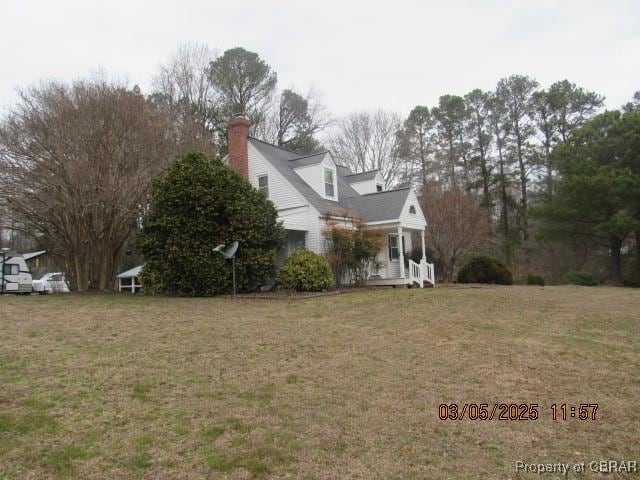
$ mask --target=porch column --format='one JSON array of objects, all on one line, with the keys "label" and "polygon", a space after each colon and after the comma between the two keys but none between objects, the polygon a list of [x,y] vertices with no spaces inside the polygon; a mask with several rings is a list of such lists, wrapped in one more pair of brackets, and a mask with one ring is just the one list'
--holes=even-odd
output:
[{"label": "porch column", "polygon": [[405,277],[404,254],[403,249],[403,231],[401,226],[399,226],[398,229],[398,248],[399,252],[400,272],[400,277],[403,278]]},{"label": "porch column", "polygon": [[424,228],[421,232],[421,236],[422,252],[422,261],[426,262],[426,258],[425,239],[425,231]]}]

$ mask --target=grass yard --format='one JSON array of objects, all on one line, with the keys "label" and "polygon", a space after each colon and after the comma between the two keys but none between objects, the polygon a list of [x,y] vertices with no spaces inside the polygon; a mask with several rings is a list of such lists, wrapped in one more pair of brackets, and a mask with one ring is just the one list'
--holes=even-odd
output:
[{"label": "grass yard", "polygon": [[[640,290],[568,287],[501,287],[477,289],[375,290],[301,301],[155,298],[125,295],[0,297],[0,479],[27,478],[173,479],[230,478],[361,479],[556,478],[560,476],[515,473],[515,462],[588,462],[596,460],[640,460]],[[527,403],[540,404],[539,420],[443,421],[438,418],[438,406],[446,403]],[[598,404],[596,420],[551,420],[552,404]]]}]

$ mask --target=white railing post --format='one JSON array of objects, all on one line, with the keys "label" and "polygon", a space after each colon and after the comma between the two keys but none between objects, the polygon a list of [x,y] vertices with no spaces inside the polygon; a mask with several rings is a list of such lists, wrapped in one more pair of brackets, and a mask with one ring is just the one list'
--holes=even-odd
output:
[{"label": "white railing post", "polygon": [[409,260],[409,283],[411,286],[414,280],[413,277],[413,267],[412,262],[413,261]]},{"label": "white railing post", "polygon": [[405,278],[404,258],[404,253],[403,248],[404,244],[403,239],[403,230],[401,226],[399,226],[397,231],[398,235],[399,262],[400,264],[400,276],[401,278]]},{"label": "white railing post", "polygon": [[421,261],[420,267],[421,267],[423,279],[429,282],[434,286],[435,286],[435,282],[434,265],[425,261]]},{"label": "white railing post", "polygon": [[419,284],[420,288],[423,288],[424,277],[421,265],[416,263],[409,259],[409,280],[412,285],[414,281]]}]

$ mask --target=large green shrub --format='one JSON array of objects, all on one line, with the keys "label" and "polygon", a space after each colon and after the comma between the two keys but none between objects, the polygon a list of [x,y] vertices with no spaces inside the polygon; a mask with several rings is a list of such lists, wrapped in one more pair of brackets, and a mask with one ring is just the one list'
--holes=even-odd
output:
[{"label": "large green shrub", "polygon": [[278,274],[277,281],[278,288],[284,290],[307,291],[320,291],[329,289],[333,286],[334,280],[330,264],[326,258],[308,250],[303,249],[295,252],[287,258],[284,265]]},{"label": "large green shrub", "polygon": [[228,245],[235,240],[240,242],[235,265],[238,291],[254,291],[275,275],[275,262],[276,254],[284,239],[284,230],[277,220],[277,211],[271,202],[235,172],[216,159],[211,159],[200,153],[190,153],[173,164],[165,175],[154,182],[149,210],[143,220],[143,227],[138,238],[138,245],[144,257],[145,264],[141,277],[144,290],[148,292],[195,296],[211,295],[230,292],[232,288],[231,262],[218,252],[212,252],[215,246],[222,243]]},{"label": "large green shrub", "polygon": [[486,256],[479,256],[471,259],[458,273],[458,282],[463,283],[479,283],[496,284],[511,285],[513,282],[512,273],[504,264],[497,260]]},{"label": "large green shrub", "polygon": [[545,285],[545,281],[544,277],[540,275],[530,274],[527,277],[527,285],[536,285],[543,286]]},{"label": "large green shrub", "polygon": [[568,272],[565,276],[565,282],[572,285],[589,286],[596,286],[597,284],[593,277],[591,273],[578,271],[574,271],[572,272]]}]

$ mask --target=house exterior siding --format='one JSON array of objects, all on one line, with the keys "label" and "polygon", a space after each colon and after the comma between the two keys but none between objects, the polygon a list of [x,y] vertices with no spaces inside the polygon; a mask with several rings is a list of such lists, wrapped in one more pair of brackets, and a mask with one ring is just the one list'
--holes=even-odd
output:
[{"label": "house exterior siding", "polygon": [[[321,162],[311,165],[295,168],[295,172],[322,197],[330,200],[339,201],[339,194],[337,184],[337,169],[335,164],[328,154],[324,156]],[[325,195],[324,173],[325,169],[330,169],[333,173],[334,197],[329,197]]]},{"label": "house exterior siding", "polygon": [[[408,196],[399,219],[402,226],[407,228],[423,230],[427,225],[416,194],[412,189]],[[411,206],[415,206],[416,212],[412,214],[410,211]]]},{"label": "house exterior siding", "polygon": [[[249,182],[256,188],[258,188],[258,177],[264,175],[268,175],[269,197],[279,211],[299,207],[309,207],[308,201],[292,187],[268,161],[257,151],[253,145],[249,144],[248,152],[249,164]],[[292,219],[293,223],[296,220]]]},{"label": "house exterior siding", "polygon": [[319,212],[312,206],[308,202],[251,144],[249,144],[249,179],[253,186],[257,188],[259,176],[268,175],[269,191],[269,197],[276,207],[278,211],[279,218],[287,230],[307,231],[306,243],[307,249],[320,253],[325,252],[325,245]]},{"label": "house exterior siding", "polygon": [[377,173],[373,179],[361,181],[349,181],[349,185],[361,195],[366,194],[373,193],[377,193],[377,185],[381,185],[384,191],[384,180],[381,174]]}]

